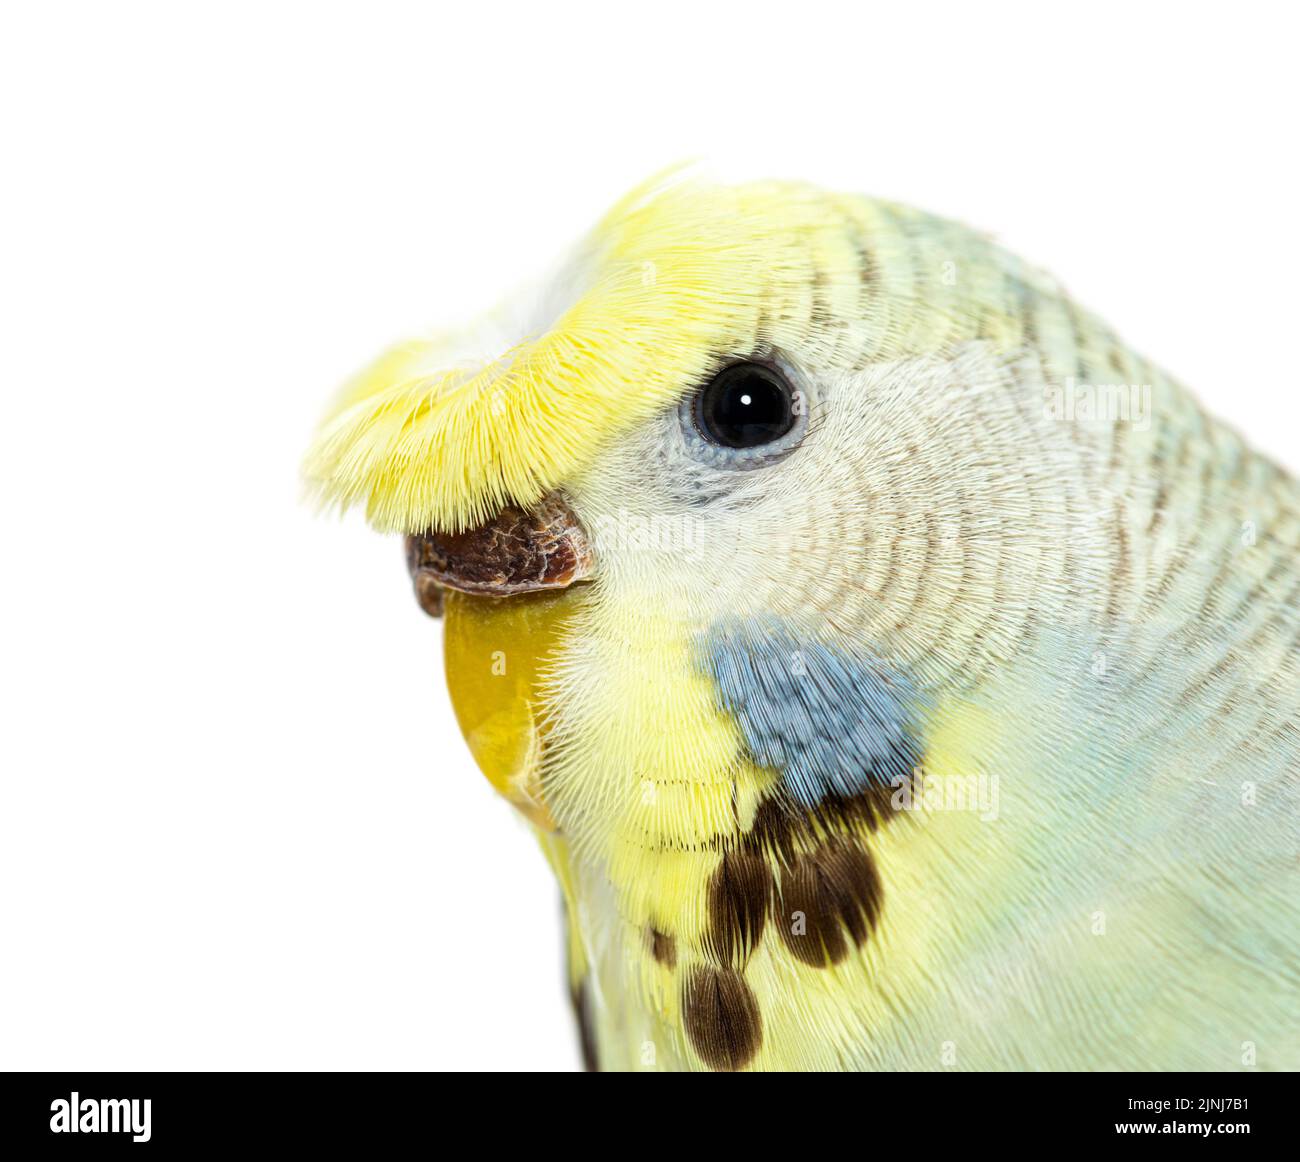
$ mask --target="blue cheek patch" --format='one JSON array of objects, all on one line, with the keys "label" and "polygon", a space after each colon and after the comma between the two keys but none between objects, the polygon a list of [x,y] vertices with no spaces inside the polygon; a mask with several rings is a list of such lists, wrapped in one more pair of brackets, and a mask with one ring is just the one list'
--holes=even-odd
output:
[{"label": "blue cheek patch", "polygon": [[714,679],[719,707],[733,715],[757,764],[780,771],[786,791],[799,803],[810,808],[831,795],[849,799],[867,791],[885,789],[908,777],[920,762],[916,691],[905,676],[878,661],[796,635],[780,623],[717,623],[698,640],[703,669]]}]

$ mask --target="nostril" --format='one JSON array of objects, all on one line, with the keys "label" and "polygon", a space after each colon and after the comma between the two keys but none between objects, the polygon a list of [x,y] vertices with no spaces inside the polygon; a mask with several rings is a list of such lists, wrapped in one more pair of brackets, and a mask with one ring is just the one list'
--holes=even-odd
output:
[{"label": "nostril", "polygon": [[594,558],[586,533],[568,505],[554,493],[526,511],[510,505],[489,522],[462,533],[428,532],[406,538],[407,559],[419,603],[432,617],[441,614],[441,590],[448,588],[471,594],[502,596],[562,588],[590,577]]}]

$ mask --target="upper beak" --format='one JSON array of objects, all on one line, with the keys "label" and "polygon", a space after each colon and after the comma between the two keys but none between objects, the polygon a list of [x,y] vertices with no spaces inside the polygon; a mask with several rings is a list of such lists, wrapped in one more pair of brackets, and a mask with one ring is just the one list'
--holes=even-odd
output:
[{"label": "upper beak", "polygon": [[558,495],[551,493],[528,511],[509,505],[490,522],[469,531],[455,534],[430,532],[406,537],[407,560],[418,602],[428,615],[436,617],[442,613],[442,589],[451,589],[476,595],[503,596],[562,588],[592,576],[593,556],[590,542],[573,512]]}]

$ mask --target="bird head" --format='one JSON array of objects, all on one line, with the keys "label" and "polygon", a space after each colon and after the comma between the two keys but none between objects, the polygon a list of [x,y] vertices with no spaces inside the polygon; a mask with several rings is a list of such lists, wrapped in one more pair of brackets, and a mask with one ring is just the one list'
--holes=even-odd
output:
[{"label": "bird head", "polygon": [[778,793],[794,804],[850,797],[913,763],[935,690],[974,678],[1014,646],[1047,563],[1044,546],[1073,536],[1081,579],[1104,566],[1087,553],[1096,538],[1063,501],[1088,455],[1076,428],[1052,423],[1042,397],[1046,329],[1090,328],[1042,278],[969,230],[899,206],[780,182],[727,186],[684,180],[652,183],[621,201],[580,245],[536,303],[491,317],[472,332],[400,344],[346,387],[322,423],[306,463],[307,480],[327,503],[362,506],[378,531],[404,534],[417,593],[429,612],[445,611],[445,663],[458,719],[485,774],[537,824],[592,843],[689,847],[750,826],[764,801]]}]

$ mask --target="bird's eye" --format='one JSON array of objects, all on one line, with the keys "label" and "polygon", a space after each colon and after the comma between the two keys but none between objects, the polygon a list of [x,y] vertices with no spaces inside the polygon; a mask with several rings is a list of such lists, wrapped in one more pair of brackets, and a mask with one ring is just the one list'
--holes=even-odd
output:
[{"label": "bird's eye", "polygon": [[777,370],[764,364],[745,362],[726,367],[697,394],[693,418],[698,431],[711,443],[730,449],[748,449],[777,442],[792,430],[797,420],[794,393],[787,381]]}]

